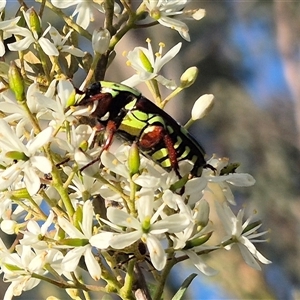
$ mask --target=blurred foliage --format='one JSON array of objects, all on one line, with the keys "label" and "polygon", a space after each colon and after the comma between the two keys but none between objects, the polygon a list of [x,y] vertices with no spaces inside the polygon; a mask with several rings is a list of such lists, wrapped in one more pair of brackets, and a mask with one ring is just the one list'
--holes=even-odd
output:
[{"label": "blurred foliage", "polygon": [[[263,245],[263,254],[273,261],[273,265],[267,268],[263,266],[263,274],[258,273],[244,265],[243,261],[236,261],[236,264],[225,264],[221,254],[219,264],[214,261],[214,266],[224,265],[224,269],[215,279],[237,297],[244,299],[266,299],[270,290],[276,299],[291,299],[299,292],[300,280],[300,266],[299,255],[300,251],[299,230],[300,217],[299,190],[300,159],[298,143],[299,135],[295,120],[295,103],[291,97],[291,92],[274,95],[266,82],[259,82],[266,85],[263,95],[271,95],[259,102],[247,93],[247,80],[260,80],[255,77],[255,55],[264,55],[258,51],[267,51],[271,45],[276,46],[276,17],[274,13],[274,3],[265,1],[237,2],[213,2],[202,2],[207,11],[204,27],[191,28],[198,33],[198,47],[192,44],[186,48],[189,54],[187,60],[192,60],[199,49],[199,62],[200,76],[194,90],[196,95],[209,92],[216,96],[216,104],[211,114],[194,129],[194,135],[199,130],[204,137],[204,145],[210,155],[212,150],[243,163],[239,170],[251,173],[257,181],[256,185],[248,190],[248,194],[238,195],[238,200],[245,202],[248,210],[256,208],[266,230],[270,229],[270,242]],[[263,20],[266,25],[264,29],[270,34],[267,40],[257,39],[257,45],[250,45],[253,50],[246,53],[254,55],[246,58],[254,64],[242,65],[244,53],[232,44],[231,28],[238,26],[237,22],[241,22],[245,25]],[[299,3],[291,3],[295,21],[300,8]],[[231,256],[232,262],[237,256]]]}]

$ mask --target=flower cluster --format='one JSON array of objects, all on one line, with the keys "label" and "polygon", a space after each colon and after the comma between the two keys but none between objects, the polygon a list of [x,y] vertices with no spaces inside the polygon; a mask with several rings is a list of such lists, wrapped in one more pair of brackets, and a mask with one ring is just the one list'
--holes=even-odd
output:
[{"label": "flower cluster", "polygon": [[[140,283],[135,267],[145,261],[157,282],[156,299],[161,298],[166,278],[174,265],[189,259],[199,271],[209,276],[216,273],[201,256],[224,248],[228,250],[234,245],[238,246],[246,263],[259,270],[259,263],[270,263],[253,245],[265,232],[257,233],[262,223],[249,218],[243,223],[244,210],[240,210],[236,217],[229,206],[235,204],[230,185],[248,187],[256,182],[250,174],[236,173],[236,165],[230,164],[228,159],[213,157],[205,165],[200,177],[191,176],[193,162],[182,159],[177,169],[167,168],[140,154],[137,143],[117,145],[110,143],[126,110],[123,106],[115,118],[107,112],[98,117],[98,101],[109,94],[76,89],[71,82],[79,68],[87,71],[82,86],[86,86],[92,81],[97,81],[96,66],[104,66],[103,74],[116,45],[129,30],[147,21],[151,27],[153,22],[177,30],[184,39],[189,40],[188,27],[178,16],[186,16],[198,20],[205,16],[202,9],[186,10],[187,1],[142,1],[134,11],[129,1],[121,1],[123,7],[113,1],[105,1],[101,4],[91,1],[44,1],[39,14],[32,8],[22,7],[20,15],[13,19],[4,20],[5,0],[0,1],[2,41],[14,35],[16,41],[7,45],[11,53],[20,56],[10,63],[2,62],[0,69],[8,72],[1,72],[0,95],[1,116],[0,121],[0,230],[9,235],[16,235],[16,241],[8,247],[0,237],[0,266],[4,282],[11,282],[4,296],[7,300],[37,286],[42,280],[61,288],[115,293],[126,299],[133,298],[135,286],[147,292],[147,287]],[[137,47],[127,53],[128,63],[137,73],[122,82],[131,87],[143,82],[147,84],[160,111],[173,97],[194,83],[198,70],[194,67],[186,70],[180,78],[180,85],[175,84],[177,78],[167,79],[161,73],[161,68],[180,52],[181,42],[163,54],[164,43],[160,44],[158,52],[154,53],[149,39],[148,48]],[[203,95],[196,101],[186,128],[209,112],[214,103],[213,95]],[[50,25],[44,29],[42,11],[50,8],[68,23],[67,33]],[[217,212],[227,235],[217,242],[211,242],[211,236],[219,231],[210,219],[211,201],[215,202]],[[106,28],[90,32],[90,23],[100,13],[105,14]],[[76,44],[74,34],[84,36],[90,42],[93,53],[86,53]],[[94,281],[102,279],[107,285],[86,285],[81,278],[80,270],[86,270]],[[76,22],[65,14],[64,9],[76,5],[72,16],[77,15]],[[163,100],[160,91],[161,85],[173,91]],[[100,127],[101,121],[108,121],[105,133]],[[91,93],[92,102],[84,102],[86,93]],[[146,119],[146,134],[152,131]],[[5,47],[0,45],[1,56],[5,55]],[[86,63],[85,57],[94,57],[90,63]],[[125,92],[135,91],[128,87]]]}]

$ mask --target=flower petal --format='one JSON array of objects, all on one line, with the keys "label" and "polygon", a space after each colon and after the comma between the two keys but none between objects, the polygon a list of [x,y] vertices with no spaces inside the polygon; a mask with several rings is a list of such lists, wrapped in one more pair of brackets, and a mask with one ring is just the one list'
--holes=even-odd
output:
[{"label": "flower petal", "polygon": [[46,55],[53,56],[58,56],[59,54],[59,52],[53,43],[52,43],[47,39],[43,37],[42,36],[39,40],[39,43],[41,47],[45,53]]},{"label": "flower petal", "polygon": [[33,139],[31,143],[28,143],[27,147],[30,154],[33,154],[40,148],[50,141],[51,137],[52,137],[53,129],[52,127],[48,127],[42,131]]},{"label": "flower petal", "polygon": [[94,235],[89,239],[90,244],[95,247],[99,249],[104,249],[108,248],[110,244],[110,240],[113,236],[114,234],[111,232],[101,232],[101,233]]},{"label": "flower petal", "polygon": [[139,229],[141,226],[138,220],[132,216],[125,212],[113,207],[109,207],[107,210],[107,218],[113,223],[117,225],[132,228]]},{"label": "flower petal", "polygon": [[77,268],[79,261],[81,257],[84,253],[85,252],[87,247],[91,247],[88,245],[87,245],[83,247],[78,247],[73,249],[69,251],[63,259],[62,262],[62,268],[64,271],[71,272],[75,271],[76,267]]},{"label": "flower petal", "polygon": [[115,248],[116,249],[122,249],[131,245],[141,238],[142,234],[140,231],[133,231],[133,232],[121,234],[117,234],[112,237],[109,243],[110,243],[111,247]]},{"label": "flower petal", "polygon": [[159,271],[163,269],[165,267],[166,261],[167,260],[165,252],[161,244],[158,239],[154,236],[149,234],[146,238],[146,242],[149,252],[151,261],[154,267]]},{"label": "flower petal", "polygon": [[174,233],[182,231],[190,224],[190,218],[185,214],[180,213],[182,214],[177,214],[169,216],[151,225],[151,233],[153,233],[157,230],[166,229],[167,232]]},{"label": "flower petal", "polygon": [[217,274],[218,272],[218,271],[208,266],[201,257],[191,250],[187,250],[183,252],[186,253],[189,257],[191,261],[197,269],[207,276],[213,276]]},{"label": "flower petal", "polygon": [[84,255],[85,261],[88,271],[92,278],[96,281],[100,279],[101,277],[101,268],[98,261],[95,258],[92,252],[91,253],[91,249],[88,249],[85,253]]}]

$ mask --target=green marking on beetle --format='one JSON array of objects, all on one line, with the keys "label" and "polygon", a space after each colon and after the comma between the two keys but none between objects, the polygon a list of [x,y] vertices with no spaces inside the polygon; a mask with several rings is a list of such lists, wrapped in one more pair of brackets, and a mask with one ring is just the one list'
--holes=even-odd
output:
[{"label": "green marking on beetle", "polygon": [[125,109],[129,111],[133,109],[135,106],[137,102],[137,99],[133,99],[135,100],[129,102],[129,103],[125,105]]},{"label": "green marking on beetle", "polygon": [[177,136],[177,140],[175,144],[174,143],[174,148],[177,149],[178,149],[178,146],[179,148],[182,143],[184,141],[180,138],[182,137]]},{"label": "green marking on beetle", "polygon": [[112,92],[118,94],[121,92],[128,92],[138,97],[139,96],[142,94],[137,90],[128,86],[119,83],[104,81],[100,81],[101,86],[102,88],[101,92]]},{"label": "green marking on beetle", "polygon": [[160,165],[164,168],[170,168],[172,166],[171,161],[168,157],[167,159],[161,162]]},{"label": "green marking on beetle", "polygon": [[170,134],[174,133],[174,129],[170,126],[167,126],[167,130],[169,133]]},{"label": "green marking on beetle", "polygon": [[123,119],[118,129],[128,133],[133,136],[140,136],[141,132],[147,125],[146,120],[147,122],[147,114],[144,113],[139,111],[134,111],[134,113],[130,112],[126,114],[126,115]]},{"label": "green marking on beetle", "polygon": [[183,160],[187,158],[191,151],[192,150],[188,147],[185,147],[185,149],[183,153],[178,157],[178,160]]},{"label": "green marking on beetle", "polygon": [[155,124],[159,125],[157,124],[161,124],[162,127],[165,127],[165,123],[164,119],[160,116],[155,114],[149,114],[148,117],[149,115],[148,124],[150,125]]},{"label": "green marking on beetle", "polygon": [[193,155],[191,159],[191,160],[194,164],[197,160],[199,158],[195,155]]},{"label": "green marking on beetle", "polygon": [[161,148],[163,149],[160,149],[152,154],[151,157],[156,161],[158,161],[166,157],[168,157],[168,150],[165,148]]}]

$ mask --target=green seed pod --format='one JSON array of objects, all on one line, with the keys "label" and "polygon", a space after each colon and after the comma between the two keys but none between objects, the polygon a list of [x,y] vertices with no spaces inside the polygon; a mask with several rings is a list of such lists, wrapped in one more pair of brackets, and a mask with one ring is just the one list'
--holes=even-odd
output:
[{"label": "green seed pod", "polygon": [[22,75],[21,74],[19,70],[13,61],[10,64],[10,65],[8,73],[8,79],[10,88],[14,93],[17,101],[20,102],[26,101],[25,100],[25,86]]},{"label": "green seed pod", "polygon": [[129,151],[128,161],[128,165],[131,177],[132,176],[139,172],[140,162],[139,148],[138,147],[136,143],[133,143]]},{"label": "green seed pod", "polygon": [[38,15],[34,9],[32,8],[31,8],[28,10],[29,14],[29,19],[30,29],[40,37],[42,33],[42,31],[40,19]]}]

